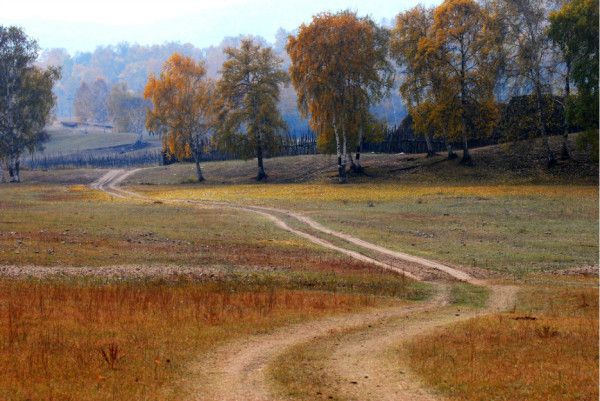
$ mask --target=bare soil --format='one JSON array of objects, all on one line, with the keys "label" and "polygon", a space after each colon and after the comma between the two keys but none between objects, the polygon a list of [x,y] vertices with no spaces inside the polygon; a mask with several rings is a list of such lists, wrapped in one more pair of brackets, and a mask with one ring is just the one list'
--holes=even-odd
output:
[{"label": "bare soil", "polygon": [[[442,286],[438,296],[426,303],[406,305],[342,316],[338,316],[287,327],[268,333],[252,336],[215,350],[198,362],[194,369],[194,388],[199,400],[267,400],[287,398],[276,391],[268,369],[276,359],[294,347],[309,342],[317,342],[337,333],[351,333],[324,354],[323,358],[328,367],[329,384],[336,394],[344,399],[401,400],[429,400],[437,398],[419,384],[411,374],[398,375],[398,369],[408,372],[407,368],[393,365],[388,354],[396,345],[437,327],[493,311],[506,309],[513,302],[515,287],[493,286],[459,269],[434,261],[387,249],[344,233],[327,228],[307,217],[287,210],[234,205],[226,203],[198,203],[186,201],[169,201],[176,203],[183,202],[200,207],[237,208],[262,215],[281,228],[314,243],[340,252],[363,262],[369,262],[382,268],[396,272],[414,280],[420,280],[419,274],[407,266],[436,270],[445,278],[489,287],[493,292],[486,310],[460,313],[449,307],[446,287]],[[117,186],[137,170],[112,170],[92,184],[92,188],[104,191],[118,198],[131,198],[141,201],[156,201]],[[326,239],[334,237],[394,260],[393,264],[332,243]],[[318,236],[290,226],[280,215],[285,215],[322,234]],[[370,379],[359,381],[359,377]]]}]

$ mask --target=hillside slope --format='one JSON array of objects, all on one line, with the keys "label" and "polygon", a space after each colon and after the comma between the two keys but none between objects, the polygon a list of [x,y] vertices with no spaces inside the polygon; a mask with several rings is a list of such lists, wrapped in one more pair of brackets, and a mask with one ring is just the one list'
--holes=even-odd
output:
[{"label": "hillside slope", "polygon": [[[572,159],[562,160],[552,169],[546,168],[544,154],[540,140],[490,146],[471,150],[475,165],[471,167],[462,166],[458,160],[447,160],[445,153],[429,158],[422,154],[364,154],[362,159],[366,175],[350,176],[350,182],[384,182],[389,181],[411,183],[461,183],[465,184],[490,183],[520,184],[529,183],[551,184],[555,183],[598,184],[598,163],[591,161],[587,153],[577,149],[572,135],[571,140]],[[265,167],[269,177],[266,182],[271,183],[315,182],[336,182],[336,158],[332,155],[306,155],[302,156],[272,158],[265,160]],[[256,160],[238,161],[207,162],[202,164],[206,180],[205,184],[219,184],[252,183],[256,172]],[[128,184],[171,184],[194,183],[194,168],[192,164],[177,164],[147,169],[130,178]],[[551,143],[557,154],[560,147],[560,138],[552,138]]]}]

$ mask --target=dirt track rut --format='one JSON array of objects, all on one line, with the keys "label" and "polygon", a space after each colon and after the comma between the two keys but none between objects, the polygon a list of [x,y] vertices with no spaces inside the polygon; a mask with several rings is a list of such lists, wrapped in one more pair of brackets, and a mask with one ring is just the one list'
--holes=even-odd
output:
[{"label": "dirt track rut", "polygon": [[[193,387],[197,400],[261,401],[286,399],[285,395],[276,392],[268,371],[272,362],[295,346],[310,342],[321,343],[334,333],[348,333],[341,342],[327,351],[321,362],[327,367],[330,388],[339,399],[356,400],[380,400],[415,401],[440,399],[436,395],[422,388],[416,379],[407,373],[400,375],[398,371],[410,372],[406,366],[399,366],[389,358],[395,346],[411,338],[440,326],[463,320],[485,313],[508,308],[513,301],[515,287],[491,286],[465,272],[438,262],[391,250],[344,233],[330,229],[303,215],[289,210],[215,202],[176,200],[172,202],[218,208],[232,208],[260,214],[281,228],[316,244],[342,253],[348,256],[419,280],[419,276],[402,267],[408,263],[436,270],[455,280],[487,286],[491,289],[490,303],[485,310],[460,313],[449,307],[445,290],[432,300],[423,303],[326,318],[281,328],[269,333],[247,337],[217,349],[201,359],[193,369],[194,376]],[[91,185],[93,189],[102,190],[116,197],[155,201],[142,195],[119,187],[120,183],[138,170],[111,170]],[[316,231],[387,257],[384,261],[335,244],[323,238],[289,226],[280,215],[291,218]],[[358,380],[360,376],[370,380]]]}]

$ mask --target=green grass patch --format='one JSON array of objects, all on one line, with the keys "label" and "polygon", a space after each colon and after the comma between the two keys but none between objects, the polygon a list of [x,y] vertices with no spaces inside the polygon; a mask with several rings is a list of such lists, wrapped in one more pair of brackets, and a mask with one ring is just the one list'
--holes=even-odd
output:
[{"label": "green grass patch", "polygon": [[456,283],[451,286],[450,291],[450,301],[452,305],[470,306],[472,307],[481,308],[485,306],[489,297],[489,291],[486,287],[473,285],[466,283]]}]

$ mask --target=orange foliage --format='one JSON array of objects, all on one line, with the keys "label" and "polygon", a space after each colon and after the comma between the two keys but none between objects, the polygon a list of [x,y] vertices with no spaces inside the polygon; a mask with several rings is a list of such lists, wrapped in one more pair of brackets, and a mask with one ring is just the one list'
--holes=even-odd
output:
[{"label": "orange foliage", "polygon": [[383,96],[390,84],[391,70],[387,61],[387,35],[368,18],[358,18],[355,13],[346,11],[335,14],[325,13],[315,16],[309,25],[302,25],[297,36],[290,36],[287,47],[291,59],[290,76],[298,94],[298,104],[302,114],[310,117],[311,127],[319,134],[319,143],[331,152],[334,142],[338,157],[346,157],[348,142],[355,143],[358,139],[360,127],[365,125],[369,105]]},{"label": "orange foliage", "polygon": [[179,158],[184,158],[192,156],[198,162],[205,141],[214,124],[214,109],[212,103],[214,83],[206,77],[206,68],[202,62],[197,63],[191,58],[175,53],[165,63],[159,77],[151,75],[148,80],[144,93],[144,97],[152,101],[153,109],[148,112],[146,125],[149,131],[163,135],[163,148]]},{"label": "orange foliage", "polygon": [[471,137],[491,132],[498,114],[494,96],[498,58],[502,54],[498,46],[500,37],[493,15],[473,0],[447,0],[433,10],[419,6],[398,15],[392,41],[392,53],[398,63],[407,72],[399,90],[407,103],[417,132],[428,135],[432,132],[452,140],[461,139],[465,143]]}]

